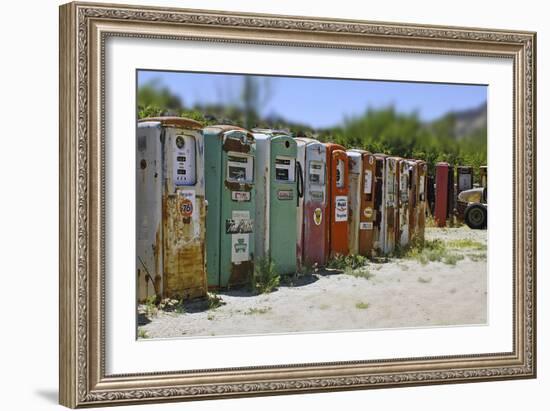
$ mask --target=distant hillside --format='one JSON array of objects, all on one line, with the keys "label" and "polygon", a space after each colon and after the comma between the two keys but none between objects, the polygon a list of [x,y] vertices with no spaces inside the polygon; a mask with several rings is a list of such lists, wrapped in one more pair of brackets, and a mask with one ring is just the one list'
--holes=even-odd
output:
[{"label": "distant hillside", "polygon": [[486,103],[477,108],[454,113],[455,117],[455,137],[459,139],[477,132],[487,127],[487,106]]}]

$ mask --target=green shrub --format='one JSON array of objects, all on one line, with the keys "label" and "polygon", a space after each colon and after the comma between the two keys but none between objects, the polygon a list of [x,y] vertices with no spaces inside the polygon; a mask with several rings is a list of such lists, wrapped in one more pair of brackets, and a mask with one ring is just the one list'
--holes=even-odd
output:
[{"label": "green shrub", "polygon": [[214,310],[225,304],[221,297],[214,293],[209,293],[207,294],[208,308],[210,310]]},{"label": "green shrub", "polygon": [[280,277],[275,269],[275,264],[268,258],[260,258],[255,264],[253,275],[251,277],[251,288],[253,292],[262,294],[269,293],[277,289],[280,283]]},{"label": "green shrub", "polygon": [[138,338],[145,339],[150,338],[146,330],[139,328],[138,331]]},{"label": "green shrub", "polygon": [[454,248],[461,249],[466,248],[464,249],[485,250],[487,249],[487,246],[484,244],[470,239],[460,239],[456,240],[452,240],[447,243],[449,247]]},{"label": "green shrub", "polygon": [[359,255],[348,255],[346,256],[338,254],[330,259],[327,264],[327,268],[341,270],[345,271],[348,270],[354,270],[358,268],[366,265],[367,261],[367,257]]},{"label": "green shrub", "polygon": [[157,297],[155,296],[150,296],[146,298],[145,303],[145,314],[148,318],[153,317],[157,315],[159,310],[156,301],[157,303]]},{"label": "green shrub", "polygon": [[[430,262],[442,262],[451,265],[456,265],[457,262],[465,258],[463,255],[455,253],[449,250],[448,245],[443,241],[439,239],[429,241],[425,241],[422,245],[416,244],[410,247],[403,255],[402,257],[416,260],[424,266]],[[458,242],[456,244],[462,244],[464,243]]]}]

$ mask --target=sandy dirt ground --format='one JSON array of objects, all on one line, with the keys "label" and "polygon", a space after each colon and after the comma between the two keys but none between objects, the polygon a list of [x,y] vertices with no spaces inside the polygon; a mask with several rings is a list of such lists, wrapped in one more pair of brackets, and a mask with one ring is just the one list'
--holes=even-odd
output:
[{"label": "sandy dirt ground", "polygon": [[456,264],[433,261],[423,264],[415,258],[401,258],[379,263],[368,262],[366,266],[347,273],[335,270],[328,270],[301,278],[295,285],[282,285],[271,294],[253,295],[244,289],[227,291],[219,294],[225,304],[210,310],[204,301],[187,304],[183,313],[160,311],[152,315],[145,315],[145,306],[139,306],[139,338],[156,338],[277,333],[340,330],[482,324],[486,323],[487,301],[486,231],[462,227],[441,229],[432,228],[426,229],[426,240],[442,239],[456,260]]}]

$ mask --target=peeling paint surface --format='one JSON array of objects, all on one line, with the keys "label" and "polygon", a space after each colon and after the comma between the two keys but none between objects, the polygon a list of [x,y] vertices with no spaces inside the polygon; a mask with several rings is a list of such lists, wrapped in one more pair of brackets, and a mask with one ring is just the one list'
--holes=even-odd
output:
[{"label": "peeling paint surface", "polygon": [[198,195],[195,200],[197,211],[195,216],[189,217],[183,216],[181,210],[184,200],[184,196],[174,195],[168,195],[165,199],[165,207],[166,213],[164,217],[164,275],[165,279],[164,288],[164,296],[172,298],[177,297],[192,298],[204,295],[206,288],[204,273],[204,224],[200,224],[205,218],[204,198]]}]

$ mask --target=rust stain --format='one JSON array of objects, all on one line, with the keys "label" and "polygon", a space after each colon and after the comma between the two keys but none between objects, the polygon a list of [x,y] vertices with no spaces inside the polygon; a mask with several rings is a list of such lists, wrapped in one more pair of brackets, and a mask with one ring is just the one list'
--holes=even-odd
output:
[{"label": "rust stain", "polygon": [[236,152],[245,153],[249,153],[251,149],[251,145],[249,144],[243,144],[241,140],[239,139],[227,137],[223,145],[223,150],[227,152],[229,151]]},{"label": "rust stain", "polygon": [[175,195],[165,196],[164,207],[165,212],[164,229],[164,297],[189,299],[206,295],[206,276],[204,254],[204,224],[199,223],[205,219],[204,197],[198,195],[195,200],[195,205],[199,211],[199,221],[190,219],[185,222],[181,215],[181,207],[182,197]]},{"label": "rust stain", "polygon": [[234,285],[240,285],[244,284],[248,282],[253,272],[254,268],[253,261],[245,261],[238,264],[232,264],[231,269],[231,274],[229,280],[229,285],[233,286]]},{"label": "rust stain", "polygon": [[145,122],[154,121],[159,122],[165,127],[173,127],[185,129],[202,130],[203,128],[202,124],[199,122],[188,118],[172,116],[167,116],[163,117],[152,117],[140,119],[138,122]]},{"label": "rust stain", "polygon": [[253,188],[253,184],[245,183],[227,181],[227,179],[224,183],[226,188],[230,190],[231,191],[246,191],[250,192]]}]

